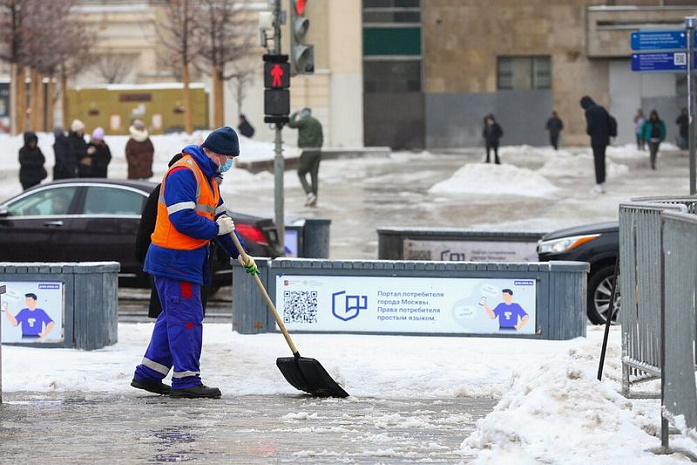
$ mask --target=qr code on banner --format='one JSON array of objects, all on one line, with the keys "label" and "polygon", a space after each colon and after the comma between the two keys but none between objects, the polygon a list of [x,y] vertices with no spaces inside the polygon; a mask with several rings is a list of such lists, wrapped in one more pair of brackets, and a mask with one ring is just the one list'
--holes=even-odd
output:
[{"label": "qr code on banner", "polygon": [[682,53],[675,53],[674,56],[674,64],[677,65],[686,65],[687,61],[686,59],[687,55],[688,54]]},{"label": "qr code on banner", "polygon": [[284,293],[284,300],[283,317],[284,323],[317,323],[317,291],[290,291],[286,290]]}]

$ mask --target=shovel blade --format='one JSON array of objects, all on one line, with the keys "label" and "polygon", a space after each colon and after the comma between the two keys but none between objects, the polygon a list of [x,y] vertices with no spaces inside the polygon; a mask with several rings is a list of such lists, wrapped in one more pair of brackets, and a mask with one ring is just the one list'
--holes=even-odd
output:
[{"label": "shovel blade", "polygon": [[301,357],[283,357],[277,359],[276,363],[279,369],[289,383],[297,389],[318,397],[333,397],[344,398],[350,395],[337,383],[332,378],[317,360],[311,358]]}]

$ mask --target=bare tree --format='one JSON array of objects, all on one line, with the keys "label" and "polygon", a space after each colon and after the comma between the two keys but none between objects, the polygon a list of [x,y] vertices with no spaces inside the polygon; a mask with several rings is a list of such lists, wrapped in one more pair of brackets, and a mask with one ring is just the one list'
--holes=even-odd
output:
[{"label": "bare tree", "polygon": [[184,119],[185,132],[190,135],[193,129],[192,120],[192,107],[190,91],[190,67],[198,51],[194,36],[198,28],[194,0],[170,0],[165,7],[165,14],[163,20],[158,23],[156,29],[162,45],[162,61],[171,65],[176,75],[180,73],[183,85]]},{"label": "bare tree", "polygon": [[197,37],[201,45],[200,59],[196,61],[196,66],[201,72],[211,76],[212,80],[213,126],[218,128],[224,124],[223,83],[228,80],[249,74],[249,68],[241,64],[255,52],[255,31],[254,20],[248,8],[249,0],[203,0],[199,2],[200,16],[206,18],[206,27]]},{"label": "bare tree", "polygon": [[121,83],[131,72],[134,66],[134,61],[132,56],[121,54],[117,54],[111,49],[107,49],[96,61],[95,67],[102,78],[109,84]]},{"label": "bare tree", "polygon": [[0,59],[9,63],[11,70],[10,108],[11,128],[12,134],[17,134],[24,131],[26,120],[25,97],[25,77],[24,62],[26,57],[24,43],[26,35],[24,24],[26,16],[26,0],[2,0],[0,4]]},{"label": "bare tree", "polygon": [[241,69],[235,77],[230,80],[232,84],[237,105],[238,120],[242,113],[243,103],[246,98],[248,89],[253,83],[256,69],[250,64],[247,66]]}]

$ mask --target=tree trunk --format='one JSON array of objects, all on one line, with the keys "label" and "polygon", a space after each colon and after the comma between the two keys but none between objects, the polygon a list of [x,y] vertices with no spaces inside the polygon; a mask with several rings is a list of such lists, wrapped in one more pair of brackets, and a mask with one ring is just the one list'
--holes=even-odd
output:
[{"label": "tree trunk", "polygon": [[223,87],[223,82],[221,78],[221,72],[219,67],[214,65],[212,68],[212,86],[213,114],[213,127],[218,128],[224,126],[224,110]]},{"label": "tree trunk", "polygon": [[48,132],[52,131],[54,126],[55,92],[55,86],[53,73],[48,77],[47,99],[47,103],[46,126]]},{"label": "tree trunk", "polygon": [[29,98],[30,120],[30,127],[31,131],[37,132],[38,130],[39,111],[38,100],[38,92],[39,86],[37,85],[39,80],[38,75],[39,75],[36,69],[30,68],[29,75],[30,73],[30,94]]},{"label": "tree trunk", "polygon": [[15,63],[10,63],[10,76],[12,76],[10,83],[10,110],[10,132],[13,136],[18,134],[18,119],[17,115],[18,87],[17,79],[18,73],[18,65]]},{"label": "tree trunk", "polygon": [[26,114],[27,110],[26,89],[25,68],[22,66],[18,66],[16,78],[17,82],[17,133],[22,134],[26,128]]},{"label": "tree trunk", "polygon": [[37,82],[36,86],[37,88],[37,103],[36,107],[37,111],[37,130],[43,132],[47,130],[46,126],[45,101],[44,77],[43,73],[37,71]]},{"label": "tree trunk", "polygon": [[184,103],[184,121],[185,131],[188,136],[193,132],[192,115],[192,105],[190,91],[190,80],[188,66],[186,63],[182,68],[183,95]]},{"label": "tree trunk", "polygon": [[62,117],[62,126],[64,130],[68,129],[70,124],[69,113],[69,103],[67,95],[67,77],[64,71],[61,75],[60,80],[61,107]]}]

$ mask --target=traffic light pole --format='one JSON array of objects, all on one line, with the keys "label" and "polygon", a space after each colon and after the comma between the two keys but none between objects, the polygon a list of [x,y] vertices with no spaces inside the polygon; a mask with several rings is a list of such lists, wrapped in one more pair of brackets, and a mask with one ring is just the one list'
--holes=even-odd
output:
[{"label": "traffic light pole", "polygon": [[695,26],[696,20],[695,16],[685,17],[685,24],[687,35],[686,39],[687,43],[687,78],[688,100],[688,109],[689,127],[688,138],[689,160],[690,182],[690,195],[694,195],[697,191],[695,151],[695,92],[695,65],[694,61],[695,45]]},{"label": "traffic light pole", "polygon": [[[285,229],[284,206],[284,174],[285,170],[283,154],[282,123],[275,123],[275,134],[274,143],[275,147],[274,168],[275,190],[275,220],[278,237],[278,242],[282,253],[285,255]],[[274,7],[273,11],[274,19],[274,54],[281,55],[281,0],[274,0]]]}]

